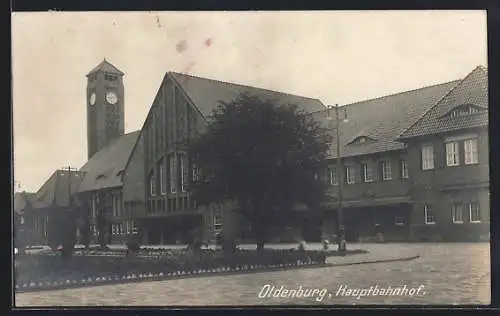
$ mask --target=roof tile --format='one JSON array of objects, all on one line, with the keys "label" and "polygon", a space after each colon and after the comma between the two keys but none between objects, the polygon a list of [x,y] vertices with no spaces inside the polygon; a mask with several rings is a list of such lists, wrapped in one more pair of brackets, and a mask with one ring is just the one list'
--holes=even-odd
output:
[{"label": "roof tile", "polygon": [[119,187],[123,185],[119,172],[124,170],[130,155],[139,135],[139,131],[135,131],[124,135],[112,141],[93,156],[79,171],[86,173],[79,187],[79,192],[93,191],[105,188]]},{"label": "roof tile", "polygon": [[488,111],[482,111],[466,116],[462,116],[450,117],[446,115],[452,110],[457,107],[466,104],[471,104],[481,108],[488,109],[488,75],[486,67],[478,66],[462,80],[446,95],[438,102],[422,117],[405,131],[401,133],[400,138],[405,139],[433,134],[455,131],[460,129],[484,126],[488,126]]},{"label": "roof tile", "polygon": [[[426,87],[351,104],[340,107],[341,121],[344,117],[343,110],[347,112],[348,122],[341,122],[342,156],[346,157],[371,154],[380,152],[404,149],[404,144],[396,140],[400,133],[417,120],[460,81],[450,82]],[[331,129],[333,140],[328,153],[330,157],[336,157],[336,136],[334,120],[327,120],[329,110],[323,110],[312,114],[323,126]],[[351,143],[362,135],[371,139],[364,144]],[[335,117],[335,109],[331,109],[330,116]]]},{"label": "roof tile", "polygon": [[174,72],[169,72],[180,85],[203,115],[206,118],[211,115],[213,110],[220,104],[220,101],[226,102],[230,102],[234,100],[242,93],[247,93],[262,99],[275,100],[279,105],[294,104],[304,111],[309,113],[325,109],[325,105],[319,100],[260,88],[225,82],[207,78],[203,78]]}]

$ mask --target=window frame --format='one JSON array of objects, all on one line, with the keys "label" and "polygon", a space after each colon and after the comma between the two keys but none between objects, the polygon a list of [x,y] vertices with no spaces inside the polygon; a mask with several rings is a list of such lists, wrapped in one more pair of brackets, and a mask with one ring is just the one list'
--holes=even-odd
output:
[{"label": "window frame", "polygon": [[[435,225],[436,223],[436,221],[433,209],[431,204],[424,204],[424,220],[426,225]],[[432,221],[428,221],[429,217],[429,210],[431,213]]]},{"label": "window frame", "polygon": [[[373,174],[373,169],[371,165],[370,165],[368,161],[365,161],[361,163],[362,169],[362,179],[364,183],[369,183],[374,181]],[[370,177],[368,178],[367,176],[369,175]],[[368,171],[369,169],[369,173]]]},{"label": "window frame", "polygon": [[[354,167],[352,166],[347,166],[349,165],[345,166],[346,180],[345,178],[346,184],[355,184],[356,182],[356,172]],[[352,180],[351,178],[352,175]]]},{"label": "window frame", "polygon": [[401,177],[403,179],[409,179],[408,165],[406,161],[407,160],[403,158],[401,159],[400,159]]},{"label": "window frame", "polygon": [[[213,229],[215,232],[219,232],[222,231],[223,223],[223,215],[221,210],[214,210],[212,221]],[[217,221],[218,217],[220,220],[220,222]]]},{"label": "window frame", "polygon": [[338,180],[337,167],[335,166],[329,166],[328,168],[327,166],[328,180],[328,184],[332,186],[337,186],[338,184]]},{"label": "window frame", "polygon": [[[452,222],[455,224],[463,224],[464,222],[464,210],[463,203],[458,202],[454,202],[451,204]],[[457,212],[458,210],[460,211],[458,214],[462,214],[459,216],[461,217],[458,221],[457,219]]]},{"label": "window frame", "polygon": [[459,166],[460,164],[460,146],[458,141],[446,141],[445,144],[446,165],[448,167],[452,167]]},{"label": "window frame", "polygon": [[[471,138],[463,140],[464,148],[464,164],[467,165],[472,165],[477,164],[479,163],[478,146],[478,139],[476,136],[475,138]],[[467,143],[472,144],[470,145],[475,144],[475,152],[471,150],[470,150],[469,155],[469,159],[467,159],[468,157]],[[472,149],[472,145],[471,147],[469,149]]]},{"label": "window frame", "polygon": [[177,193],[177,161],[176,156],[178,155],[173,154],[171,155],[170,155],[168,159],[169,161],[169,179],[170,193],[173,194]]},{"label": "window frame", "polygon": [[[425,144],[421,146],[421,169],[425,171],[430,170],[434,170],[435,168],[434,148],[433,144]],[[430,156],[426,157],[426,155],[427,154]]]},{"label": "window frame", "polygon": [[[383,181],[388,181],[392,180],[392,171],[391,160],[388,158],[384,158],[380,160],[380,162],[382,178]],[[385,166],[387,166],[388,174],[386,171],[384,167]]]},{"label": "window frame", "polygon": [[155,197],[157,193],[156,190],[156,184],[155,171],[151,172],[149,178],[150,196]]},{"label": "window frame", "polygon": [[160,194],[162,195],[166,195],[167,191],[166,185],[167,187],[166,178],[166,170],[164,160],[162,159],[159,166],[160,185]]},{"label": "window frame", "polygon": [[[472,201],[468,203],[469,215],[469,222],[473,224],[481,223],[481,222],[480,203],[477,201]],[[472,220],[472,206],[475,205],[477,206],[477,214],[479,219],[477,220]]]}]

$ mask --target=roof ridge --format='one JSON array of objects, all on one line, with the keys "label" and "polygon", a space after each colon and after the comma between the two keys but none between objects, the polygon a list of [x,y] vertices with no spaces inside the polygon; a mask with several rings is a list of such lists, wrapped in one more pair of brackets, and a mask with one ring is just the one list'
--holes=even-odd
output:
[{"label": "roof ridge", "polygon": [[296,94],[285,92],[259,87],[237,83],[225,81],[220,80],[212,78],[198,76],[189,74],[185,74],[173,71],[169,71],[169,72],[177,75],[186,76],[198,79],[206,80],[215,82],[228,85],[226,84],[233,85],[248,88],[259,89],[265,91],[282,94],[285,95],[298,97],[306,99],[314,100],[318,101],[323,104],[318,98],[308,97]]},{"label": "roof ridge", "polygon": [[424,112],[422,116],[402,132],[397,138],[397,139],[401,138],[404,133],[405,133],[422,120],[425,116],[425,115],[435,108],[448,96],[459,86],[477,70],[479,69],[485,71],[480,67],[482,66],[477,66],[455,85],[445,94],[431,107],[426,111]]},{"label": "roof ridge", "polygon": [[464,79],[457,79],[453,80],[441,83],[427,85],[417,88],[394,93],[382,96],[370,99],[367,99],[346,104],[343,106],[352,106],[371,101],[373,101],[396,96],[412,92],[414,92],[430,88],[434,88],[440,86],[447,85],[455,82],[459,83]]}]

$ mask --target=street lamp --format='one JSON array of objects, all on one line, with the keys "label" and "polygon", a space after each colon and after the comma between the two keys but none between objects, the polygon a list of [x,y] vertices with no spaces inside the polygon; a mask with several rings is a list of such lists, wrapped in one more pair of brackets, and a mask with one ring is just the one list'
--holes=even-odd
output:
[{"label": "street lamp", "polygon": [[[338,199],[337,212],[338,218],[337,223],[338,247],[338,251],[345,253],[346,249],[345,232],[345,228],[343,224],[343,208],[342,204],[343,182],[343,166],[341,156],[341,143],[340,122],[341,124],[339,112],[340,110],[338,103],[334,106],[328,106],[327,118],[330,122],[330,129],[332,124],[333,119],[330,113],[332,108],[335,108],[335,118],[336,140],[336,146],[337,166],[336,170],[338,182]],[[348,122],[346,108],[344,108],[344,117],[343,122]]]}]

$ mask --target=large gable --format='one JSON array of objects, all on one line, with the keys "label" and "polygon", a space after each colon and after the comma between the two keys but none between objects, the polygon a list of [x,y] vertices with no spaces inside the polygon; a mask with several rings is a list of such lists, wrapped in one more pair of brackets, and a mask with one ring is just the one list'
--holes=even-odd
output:
[{"label": "large gable", "polygon": [[234,100],[242,93],[246,93],[263,99],[276,101],[278,105],[295,104],[301,109],[308,113],[318,111],[326,108],[318,99],[308,98],[270,90],[232,83],[224,82],[212,79],[198,77],[172,72],[168,72],[180,86],[205,118],[211,115],[212,111],[219,105],[220,101],[226,102],[230,102]]},{"label": "large gable", "polygon": [[139,131],[135,131],[124,135],[112,141],[93,156],[79,171],[86,173],[85,174],[79,188],[79,192],[93,191],[106,188],[118,187],[123,185],[122,179],[121,177],[131,153],[139,135]]},{"label": "large gable", "polygon": [[[344,119],[344,110],[346,110],[348,121],[341,123],[342,145],[342,156],[346,157],[370,154],[387,151],[404,149],[404,144],[396,140],[400,133],[415,122],[428,110],[456,85],[460,81],[454,81],[446,83],[430,86],[418,89],[342,106],[340,116]],[[312,114],[324,127],[328,127],[331,121],[327,120],[328,114],[327,109]],[[329,150],[329,157],[337,157],[336,145],[332,145]],[[330,126],[333,139],[332,144],[336,144],[334,126]],[[330,111],[330,116],[335,120],[335,108]]]},{"label": "large gable", "polygon": [[31,199],[32,205],[35,208],[45,208],[53,206],[66,207],[69,205],[69,196],[77,192],[80,184],[83,178],[83,174],[78,171],[56,170],[41,187]]},{"label": "large gable", "polygon": [[[422,117],[400,135],[400,139],[405,139],[433,134],[448,132],[462,129],[488,126],[488,76],[486,67],[478,66],[462,80],[445,96],[438,102]],[[464,115],[456,113],[464,113]]]}]

